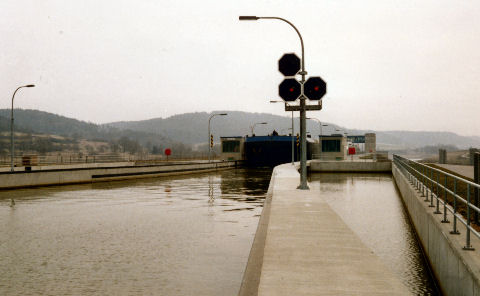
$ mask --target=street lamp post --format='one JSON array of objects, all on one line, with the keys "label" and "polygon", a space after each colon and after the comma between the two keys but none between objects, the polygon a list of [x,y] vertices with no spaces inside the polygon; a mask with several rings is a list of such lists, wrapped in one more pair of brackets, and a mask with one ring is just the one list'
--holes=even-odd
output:
[{"label": "street lamp post", "polygon": [[239,16],[239,20],[249,20],[270,19],[280,20],[290,25],[297,33],[299,37],[301,45],[301,70],[298,74],[302,75],[301,82],[302,94],[300,97],[300,138],[301,142],[300,167],[300,185],[296,188],[305,190],[309,189],[307,183],[307,171],[306,160],[307,156],[306,141],[306,107],[305,97],[303,94],[303,86],[305,82],[305,77],[307,73],[305,69],[304,46],[303,39],[299,31],[292,23],[285,19],[278,17],[269,17],[247,16]]},{"label": "street lamp post", "polygon": [[308,117],[305,119],[316,120],[318,122],[319,122],[320,133],[319,138],[319,150],[321,155],[322,149],[322,135],[323,137],[322,128],[324,126],[328,126],[328,124],[323,124],[318,118]]},{"label": "street lamp post", "polygon": [[324,135],[322,133],[322,127],[324,126],[328,126],[328,124],[323,124],[319,119],[311,117],[307,117],[306,119],[313,120],[317,120],[315,121],[319,122],[320,132],[320,136]]},{"label": "street lamp post", "polygon": [[[291,138],[291,151],[292,161],[292,165],[294,165],[294,111],[291,111],[291,131],[292,129]],[[283,101],[274,100],[270,100],[270,103],[283,103]],[[285,102],[285,105],[288,106],[288,103]]]},{"label": "street lamp post", "polygon": [[255,123],[250,127],[252,136],[254,136],[254,129],[256,125],[260,124],[264,125],[268,123],[266,122],[257,122],[259,123]]},{"label": "street lamp post", "polygon": [[13,108],[13,104],[15,95],[19,89],[26,87],[35,87],[35,85],[31,84],[27,85],[26,85],[18,87],[13,94],[11,104],[11,172],[14,172],[14,123]]},{"label": "street lamp post", "polygon": [[207,142],[209,149],[208,156],[208,160],[210,163],[211,159],[211,148],[212,148],[210,143],[211,131],[210,125],[211,119],[215,116],[225,116],[228,114],[226,113],[214,113],[216,114],[212,114],[209,118],[208,125],[208,138]]}]

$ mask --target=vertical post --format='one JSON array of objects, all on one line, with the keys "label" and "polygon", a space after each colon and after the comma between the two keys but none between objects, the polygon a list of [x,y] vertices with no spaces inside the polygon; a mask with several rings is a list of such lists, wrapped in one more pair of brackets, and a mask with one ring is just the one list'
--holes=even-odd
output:
[{"label": "vertical post", "polygon": [[434,214],[441,214],[441,212],[439,210],[439,173],[440,172],[436,171],[436,178],[437,176],[436,185],[436,212],[435,210]]},{"label": "vertical post", "polygon": [[438,150],[439,154],[439,164],[446,164],[447,162],[447,156],[446,156],[447,154],[445,149],[440,149]]},{"label": "vertical post", "polygon": [[211,154],[211,150],[210,135],[211,135],[210,124],[211,119],[213,116],[214,115],[210,116],[208,123],[208,139],[207,144],[209,149],[208,152],[208,161],[210,164],[211,158],[210,160]]},{"label": "vertical post", "polygon": [[[480,153],[476,152],[475,154],[474,152],[474,181],[476,184],[480,184]],[[480,190],[476,187],[475,186],[474,193],[474,200],[475,206],[479,207],[480,195]],[[479,221],[479,214],[476,210],[475,213],[475,222],[478,226],[480,224]]]},{"label": "vertical post", "polygon": [[428,188],[426,188],[427,182],[427,174],[428,170],[426,166],[423,166],[423,183],[422,196],[425,196],[425,202],[428,202]]},{"label": "vertical post", "polygon": [[457,180],[455,177],[454,182],[454,197],[453,203],[454,209],[453,218],[454,216],[453,225],[453,231],[450,232],[450,234],[460,234],[457,229],[457,220],[456,216],[457,210],[456,200],[457,190]]},{"label": "vertical post", "polygon": [[444,175],[444,205],[443,210],[444,214],[443,221],[442,219],[441,223],[449,223],[449,220],[447,218],[447,193],[446,189],[447,185],[447,175]]},{"label": "vertical post", "polygon": [[430,168],[430,203],[429,207],[434,207],[433,202],[433,168]]},{"label": "vertical post", "polygon": [[294,165],[294,111],[290,111],[292,112],[291,117],[292,132],[291,133],[291,147],[292,165]]},{"label": "vertical post", "polygon": [[13,108],[13,96],[12,98],[11,116],[11,172],[14,172],[14,131],[14,125]]},{"label": "vertical post", "polygon": [[[307,173],[306,160],[307,156],[306,133],[306,118],[305,101],[305,97],[302,96],[300,99],[300,164],[301,176],[300,185],[296,188],[304,190],[308,190],[309,188],[307,184]],[[304,74],[302,75],[302,95],[303,93]]]},{"label": "vertical post", "polygon": [[467,183],[467,226],[466,241],[466,245],[462,248],[465,250],[474,250],[474,249],[470,243],[470,184]]}]

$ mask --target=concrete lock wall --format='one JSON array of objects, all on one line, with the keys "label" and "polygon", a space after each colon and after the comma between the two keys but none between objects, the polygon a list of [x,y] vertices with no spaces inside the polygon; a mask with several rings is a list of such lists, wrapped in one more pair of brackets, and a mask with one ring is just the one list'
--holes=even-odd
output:
[{"label": "concrete lock wall", "polygon": [[9,173],[11,172],[0,173],[0,189],[4,189],[28,187],[54,185],[98,182],[129,179],[154,177],[177,174],[185,174],[203,171],[207,171],[232,167],[237,163],[233,161],[226,161],[222,162],[202,163],[181,163],[170,165],[129,166],[121,167],[82,168],[72,169],[59,169]]},{"label": "concrete lock wall", "polygon": [[[417,191],[411,185],[406,178],[394,164],[392,170],[393,176],[412,221],[418,236],[443,293],[447,295],[480,295],[480,240],[476,239],[472,233],[472,245],[477,249],[474,251],[469,251],[461,249],[465,246],[466,238],[466,232],[465,228],[461,222],[457,221],[458,230],[460,231],[460,235],[453,235],[449,233],[452,229],[453,218],[450,212],[447,216],[451,223],[440,223],[443,218],[443,214],[434,214],[435,208],[429,207],[430,202],[424,202],[425,198]],[[443,212],[443,205],[441,209]]]},{"label": "concrete lock wall", "polygon": [[370,162],[352,161],[354,162],[346,161],[324,161],[318,162],[313,160],[309,163],[310,165],[309,167],[310,171],[321,172],[373,172],[386,172],[390,173],[391,171],[392,165],[390,161],[382,162],[376,162],[368,161]]}]

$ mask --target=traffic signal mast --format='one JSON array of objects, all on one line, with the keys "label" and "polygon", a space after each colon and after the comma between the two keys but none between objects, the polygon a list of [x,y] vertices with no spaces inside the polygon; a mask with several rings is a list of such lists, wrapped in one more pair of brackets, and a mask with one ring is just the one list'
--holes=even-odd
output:
[{"label": "traffic signal mast", "polygon": [[[287,77],[279,86],[279,95],[287,102],[293,101],[300,99],[300,106],[287,106],[285,103],[285,111],[300,111],[300,138],[301,144],[300,148],[301,152],[300,161],[300,185],[296,188],[301,189],[309,189],[307,183],[306,150],[306,110],[322,110],[321,98],[326,92],[326,83],[319,77],[313,77],[309,79],[316,78],[311,82],[307,84],[307,93],[305,93],[305,77],[307,73],[305,70],[305,65],[304,46],[303,39],[298,29],[292,23],[285,19],[278,17],[240,16],[238,20],[243,20],[254,21],[262,19],[271,19],[283,21],[291,26],[295,30],[299,37],[301,45],[301,60],[294,53],[285,54],[279,61],[279,71]],[[306,99],[314,100],[318,100],[318,105],[306,105]],[[294,76],[298,74],[302,76],[300,83],[294,78],[289,76]],[[300,84],[300,93],[298,96],[298,86],[295,81]],[[285,82],[290,79],[296,80],[294,81]]]},{"label": "traffic signal mast", "polygon": [[[285,111],[300,111],[300,140],[297,133],[297,147],[300,146],[300,168],[301,182],[297,189],[308,189],[306,178],[306,110],[322,110],[321,98],[326,94],[326,83],[319,77],[311,77],[305,82],[305,76],[307,73],[304,69],[304,55],[302,39],[297,29],[302,45],[302,61],[293,53],[284,54],[278,61],[278,70],[286,77],[279,85],[279,96],[286,102],[293,102],[300,98],[300,106],[294,106],[285,104]],[[318,105],[306,105],[305,100],[307,99],[314,101],[318,101]],[[300,82],[294,78],[299,73],[302,77]]]}]

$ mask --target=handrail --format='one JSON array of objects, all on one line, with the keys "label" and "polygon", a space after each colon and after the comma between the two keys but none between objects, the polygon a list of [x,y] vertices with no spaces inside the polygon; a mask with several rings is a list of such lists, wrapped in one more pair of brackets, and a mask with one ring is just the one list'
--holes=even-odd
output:
[{"label": "handrail", "polygon": [[[430,202],[429,207],[434,207],[436,208],[434,214],[443,214],[442,223],[449,223],[447,216],[447,212],[451,213],[453,217],[453,229],[449,234],[459,234],[457,227],[457,219],[466,226],[466,244],[463,249],[466,250],[474,250],[470,241],[470,233],[473,233],[476,237],[480,239],[480,233],[470,226],[471,209],[477,216],[480,212],[480,208],[470,202],[471,195],[470,193],[472,188],[476,188],[480,189],[480,185],[465,179],[446,172],[402,157],[397,155],[393,156],[394,163],[420,193],[426,197],[425,202]],[[457,212],[457,202],[459,199],[466,207],[467,217],[465,218]],[[466,199],[457,193],[458,183],[464,183],[466,186]],[[453,196],[453,207],[448,204],[448,195]],[[453,191],[448,186],[448,179],[453,180]],[[444,175],[443,176],[444,185],[440,183],[440,174]],[[443,191],[443,201],[439,197],[440,191]],[[443,213],[440,210],[440,202],[443,206]],[[433,172],[435,172],[436,180],[433,177]],[[434,197],[436,201],[436,206],[434,204]],[[429,190],[430,192],[430,200],[429,197]]]}]

